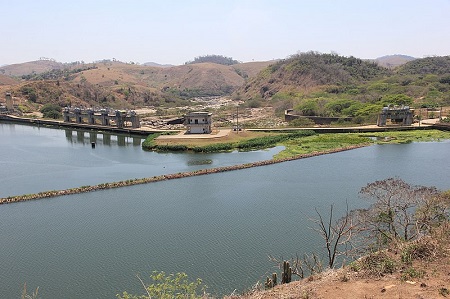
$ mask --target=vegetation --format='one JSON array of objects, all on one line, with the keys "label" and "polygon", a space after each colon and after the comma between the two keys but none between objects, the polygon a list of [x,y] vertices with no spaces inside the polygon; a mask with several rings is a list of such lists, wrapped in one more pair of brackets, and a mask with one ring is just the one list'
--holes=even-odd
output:
[{"label": "vegetation", "polygon": [[59,105],[53,104],[45,104],[40,110],[41,114],[42,113],[44,118],[58,119],[62,117],[62,109]]},{"label": "vegetation", "polygon": [[155,142],[155,138],[160,135],[152,134],[148,136],[141,146],[146,150],[165,151],[180,151],[191,150],[195,152],[203,152],[207,153],[212,152],[217,152],[230,151],[236,149],[245,151],[272,147],[281,142],[302,138],[308,136],[315,135],[315,131],[306,130],[290,133],[285,133],[273,134],[260,137],[250,138],[234,142],[224,142],[212,143],[201,146],[199,145],[193,146],[182,144],[172,144],[174,145],[164,144],[159,145]]},{"label": "vegetation", "polygon": [[[415,280],[425,277],[430,269],[428,263],[438,263],[441,258],[448,260],[448,246],[450,239],[449,229],[450,223],[450,191],[442,192],[433,187],[415,186],[409,184],[398,178],[390,178],[370,183],[361,189],[360,193],[363,198],[369,199],[374,202],[370,207],[346,212],[344,216],[337,220],[333,220],[333,205],[327,218],[316,211],[318,218],[312,220],[316,225],[316,230],[323,239],[329,268],[333,268],[335,264],[335,258],[340,255],[358,259],[350,263],[348,269],[344,268],[340,273],[344,273],[341,281],[345,282],[349,280],[349,271],[358,273],[358,277],[378,279],[388,274],[398,273],[398,280],[403,281]],[[308,273],[314,275],[323,270],[322,263],[318,253],[313,253],[299,258],[291,259],[292,273],[302,278]],[[271,259],[280,265],[280,261]]]},{"label": "vegetation", "polygon": [[450,132],[446,131],[434,130],[409,130],[405,131],[394,131],[386,132],[366,133],[362,133],[357,135],[364,137],[370,137],[375,138],[374,142],[378,144],[393,143],[400,143],[421,142],[425,142],[440,141],[450,139]]},{"label": "vegetation", "polygon": [[291,156],[313,152],[318,152],[331,149],[344,147],[354,145],[361,145],[373,142],[367,137],[352,133],[348,133],[346,134],[320,134],[308,136],[304,138],[298,139],[288,140],[282,143],[287,148],[275,156],[277,158],[283,158]]},{"label": "vegetation", "polygon": [[36,288],[33,292],[29,294],[27,291],[27,287],[25,282],[23,289],[21,297],[21,299],[38,299],[39,287]]},{"label": "vegetation", "polygon": [[450,73],[449,56],[443,57],[433,57],[413,60],[396,69],[388,69],[371,62],[363,61],[353,57],[344,57],[334,54],[322,54],[314,52],[309,52],[292,56],[286,60],[281,60],[262,71],[236,92],[239,96],[247,101],[259,101],[259,105],[272,104],[277,112],[281,113],[286,109],[293,109],[296,114],[307,116],[336,117],[352,117],[354,123],[375,123],[377,115],[384,106],[393,105],[407,105],[416,108],[425,107],[430,108],[450,105]]},{"label": "vegetation", "polygon": [[69,76],[89,70],[98,68],[94,65],[86,65],[78,66],[74,68],[68,65],[64,65],[61,69],[53,69],[45,72],[39,73],[33,73],[21,76],[21,78],[28,81],[47,80],[55,80],[63,78],[66,80],[69,80]]},{"label": "vegetation", "polygon": [[450,67],[450,56],[445,56],[441,57],[428,57],[421,59],[417,59],[410,62],[400,67],[397,72],[403,75],[424,75],[428,74],[443,75],[448,75]]},{"label": "vegetation", "polygon": [[149,299],[153,298],[164,299],[191,299],[202,298],[206,290],[206,286],[202,284],[202,280],[198,278],[198,279],[192,282],[189,281],[187,274],[183,273],[179,273],[166,275],[164,272],[155,272],[149,277],[153,280],[153,284],[145,284],[139,276],[137,276],[141,283],[145,291],[145,295],[133,295],[123,291],[122,295],[118,294],[117,299]]},{"label": "vegetation", "polygon": [[206,62],[219,64],[226,65],[232,65],[237,64],[240,62],[229,57],[227,57],[220,55],[203,55],[205,56],[201,56],[195,57],[193,61],[186,62],[185,64],[205,63]]}]

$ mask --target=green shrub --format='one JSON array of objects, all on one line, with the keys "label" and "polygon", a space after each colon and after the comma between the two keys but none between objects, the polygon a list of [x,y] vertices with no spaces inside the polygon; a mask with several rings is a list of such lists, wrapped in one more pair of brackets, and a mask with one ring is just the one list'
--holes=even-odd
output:
[{"label": "green shrub", "polygon": [[148,135],[146,139],[144,140],[142,144],[142,148],[145,150],[153,150],[156,146],[156,144],[155,139],[161,135],[160,133],[155,133],[157,134],[152,134]]},{"label": "green shrub", "polygon": [[201,152],[205,153],[216,152],[230,151],[233,150],[234,146],[234,144],[232,143],[219,143],[217,144],[212,144],[205,146],[197,146],[190,149],[194,151],[195,152]]},{"label": "green shrub", "polygon": [[172,145],[157,145],[153,147],[154,150],[159,151],[165,152],[174,151],[184,151],[188,150],[188,147],[185,145],[181,145],[176,144]]},{"label": "green shrub", "polygon": [[40,111],[43,115],[44,118],[48,118],[57,119],[62,117],[61,110],[62,112],[62,108],[58,105],[54,104],[45,104],[40,110]]},{"label": "green shrub", "polygon": [[193,282],[189,282],[187,274],[183,273],[179,273],[166,275],[165,272],[155,272],[150,276],[154,283],[146,285],[141,281],[145,288],[146,295],[140,295],[140,296],[129,294],[124,291],[122,295],[118,294],[116,295],[118,299],[148,299],[152,298],[165,299],[193,299],[202,298],[206,290],[206,286],[202,284],[202,280],[199,278]]}]

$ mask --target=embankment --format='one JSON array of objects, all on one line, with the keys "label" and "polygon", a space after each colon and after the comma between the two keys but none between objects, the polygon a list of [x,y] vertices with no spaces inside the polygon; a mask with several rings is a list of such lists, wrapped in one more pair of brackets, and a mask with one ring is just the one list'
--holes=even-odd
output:
[{"label": "embankment", "polygon": [[149,183],[195,176],[224,172],[268,165],[300,159],[308,158],[321,155],[335,153],[367,146],[370,144],[363,144],[327,150],[325,151],[308,153],[280,159],[265,160],[256,162],[223,167],[198,170],[190,172],[186,172],[149,177],[149,178],[132,179],[123,181],[108,183],[104,183],[92,186],[85,186],[62,190],[54,190],[41,192],[33,194],[29,194],[0,198],[0,204],[4,204],[31,200],[45,198],[76,194],[95,191],[123,187]]}]

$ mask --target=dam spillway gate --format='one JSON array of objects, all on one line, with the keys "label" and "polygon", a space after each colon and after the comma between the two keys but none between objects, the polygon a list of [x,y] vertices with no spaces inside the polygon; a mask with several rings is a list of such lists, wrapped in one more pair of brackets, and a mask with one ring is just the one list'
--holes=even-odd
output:
[{"label": "dam spillway gate", "polygon": [[63,111],[64,122],[71,123],[83,124],[96,125],[108,126],[120,128],[130,127],[131,128],[139,128],[140,126],[139,116],[137,115],[135,111],[126,111],[120,110],[102,109],[96,110],[92,109],[72,108],[66,107]]}]

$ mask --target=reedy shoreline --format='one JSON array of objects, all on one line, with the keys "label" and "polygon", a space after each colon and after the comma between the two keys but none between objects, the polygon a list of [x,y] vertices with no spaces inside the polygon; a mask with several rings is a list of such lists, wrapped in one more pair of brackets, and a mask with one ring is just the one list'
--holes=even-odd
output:
[{"label": "reedy shoreline", "polygon": [[207,169],[203,169],[190,172],[184,172],[173,174],[169,174],[137,179],[131,179],[117,182],[103,183],[97,185],[80,187],[61,190],[57,190],[45,191],[33,194],[29,194],[5,197],[6,198],[0,198],[0,204],[4,204],[47,198],[76,194],[116,188],[156,182],[175,179],[230,171],[262,166],[289,161],[313,157],[322,155],[335,153],[359,148],[371,145],[370,143],[365,143],[363,144],[348,146],[321,151],[297,155],[283,158],[266,160],[249,163]]}]

